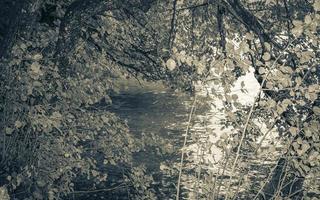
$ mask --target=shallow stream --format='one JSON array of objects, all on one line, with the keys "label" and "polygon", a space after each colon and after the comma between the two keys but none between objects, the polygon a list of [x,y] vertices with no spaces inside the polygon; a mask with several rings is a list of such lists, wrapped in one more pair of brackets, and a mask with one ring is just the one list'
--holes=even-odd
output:
[{"label": "shallow stream", "polygon": [[[188,119],[194,96],[181,92],[176,92],[171,89],[165,87],[160,83],[144,83],[141,86],[138,82],[130,81],[131,82],[119,86],[119,91],[111,96],[112,102],[112,106],[107,108],[107,110],[117,114],[123,120],[128,124],[130,132],[137,138],[151,142],[145,146],[145,150],[133,154],[133,166],[145,165],[147,175],[150,175],[153,179],[151,187],[157,199],[175,199],[179,165],[181,156],[181,149],[183,145],[185,131],[188,123]],[[88,200],[101,199],[129,199],[127,194],[119,191],[111,194],[99,193],[78,196],[74,199],[84,199]],[[188,193],[182,182],[181,197],[186,197]]]}]

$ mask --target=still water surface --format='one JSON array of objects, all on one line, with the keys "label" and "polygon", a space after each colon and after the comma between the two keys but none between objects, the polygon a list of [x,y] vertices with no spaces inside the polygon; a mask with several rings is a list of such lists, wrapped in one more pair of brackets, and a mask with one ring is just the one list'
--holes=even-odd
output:
[{"label": "still water surface", "polygon": [[[175,199],[177,179],[182,147],[189,114],[194,97],[192,95],[180,92],[176,92],[161,85],[146,85],[133,84],[120,88],[119,93],[112,95],[112,106],[107,110],[117,114],[121,119],[126,121],[132,134],[137,138],[147,138],[152,140],[156,145],[146,146],[146,150],[134,154],[133,159],[133,165],[136,166],[143,164],[146,168],[147,174],[153,177],[152,188],[156,194],[157,199]],[[97,199],[129,199],[127,194],[119,192],[110,194],[101,193],[86,195],[75,199],[86,199],[90,200]],[[186,197],[188,192],[182,188],[181,195]],[[183,173],[188,173],[185,169]]]}]

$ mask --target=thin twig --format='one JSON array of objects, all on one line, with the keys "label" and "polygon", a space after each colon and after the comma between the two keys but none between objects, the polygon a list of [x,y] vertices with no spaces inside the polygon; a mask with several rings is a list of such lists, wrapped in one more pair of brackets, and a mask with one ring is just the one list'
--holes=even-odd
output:
[{"label": "thin twig", "polygon": [[288,44],[286,48],[282,51],[275,60],[270,68],[270,69],[264,78],[259,89],[259,91],[255,98],[253,103],[248,114],[248,115],[244,128],[242,132],[241,138],[238,146],[235,159],[233,163],[227,190],[226,197],[225,199],[228,200],[229,198],[229,192],[231,184],[231,180],[232,180],[236,165],[240,155],[241,146],[242,146],[245,136],[245,134],[248,128],[249,122],[251,118],[257,101],[262,92],[262,90],[267,79],[269,75],[273,69],[276,65],[277,62],[285,51],[290,45],[294,40],[289,44]]},{"label": "thin twig", "polygon": [[122,184],[121,184],[115,187],[111,188],[106,188],[93,190],[81,191],[75,191],[68,193],[71,194],[78,194],[93,193],[104,192],[111,191],[122,188],[124,188],[128,187],[128,185],[124,183]]},{"label": "thin twig", "polygon": [[255,151],[255,153],[256,155],[262,145],[263,141],[265,140],[267,136],[273,129],[274,125],[275,125],[277,120],[275,120],[275,121],[270,128],[263,136],[261,140],[259,142]]},{"label": "thin twig", "polygon": [[171,22],[171,27],[169,35],[169,45],[168,45],[170,52],[171,52],[174,42],[175,38],[175,34],[176,22],[176,12],[177,0],[174,0],[173,3],[173,10]]},{"label": "thin twig", "polygon": [[[263,184],[260,189],[257,193],[253,199],[254,200],[258,199],[259,195],[260,194],[264,195],[263,194],[263,192],[262,192],[265,187],[267,184],[269,180],[271,180],[272,177],[271,177],[275,170],[278,165],[278,162],[271,170],[267,178],[266,179],[266,180]],[[285,150],[286,149],[288,149],[290,145],[291,142],[289,142],[286,146]]]},{"label": "thin twig", "polygon": [[182,169],[184,158],[185,148],[187,141],[187,137],[190,127],[192,116],[194,112],[196,106],[197,96],[195,96],[194,99],[192,107],[190,111],[187,127],[185,133],[184,141],[182,149],[180,165],[179,172],[177,187],[176,200],[179,200],[180,188],[181,181]]},{"label": "thin twig", "polygon": [[271,170],[267,178],[266,179],[266,180],[263,184],[260,189],[257,193],[253,199],[254,200],[256,200],[258,198],[259,194],[263,194],[262,191],[267,184],[270,179],[271,181],[271,177],[277,166],[276,164]]}]

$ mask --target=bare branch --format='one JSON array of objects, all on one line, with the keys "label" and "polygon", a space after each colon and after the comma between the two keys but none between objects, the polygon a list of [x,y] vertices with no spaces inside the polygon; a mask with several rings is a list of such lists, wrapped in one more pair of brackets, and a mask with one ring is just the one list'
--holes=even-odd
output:
[{"label": "bare branch", "polygon": [[220,45],[222,48],[223,53],[226,58],[226,34],[224,24],[224,19],[223,17],[225,13],[225,9],[219,5],[217,5],[217,15],[218,29],[220,36]]},{"label": "bare branch", "polygon": [[177,0],[174,0],[173,5],[173,10],[171,23],[171,27],[169,35],[169,46],[168,44],[169,48],[170,52],[171,52],[172,47],[174,43],[175,38],[175,34],[176,18],[176,12]]}]

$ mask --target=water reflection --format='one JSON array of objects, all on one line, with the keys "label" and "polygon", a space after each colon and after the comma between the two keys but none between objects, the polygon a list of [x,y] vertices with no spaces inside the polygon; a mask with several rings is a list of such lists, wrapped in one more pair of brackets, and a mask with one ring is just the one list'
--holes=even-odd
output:
[{"label": "water reflection", "polygon": [[176,190],[175,185],[177,181],[177,169],[180,157],[182,144],[190,107],[193,97],[190,95],[179,92],[175,92],[167,88],[160,84],[147,85],[133,84],[132,83],[121,89],[119,93],[112,96],[113,106],[109,109],[127,122],[131,132],[137,137],[147,140],[151,138],[152,142],[158,143],[158,145],[151,145],[146,147],[146,151],[142,151],[134,154],[134,165],[142,164],[146,166],[148,173],[152,175],[154,180],[153,185],[158,199],[174,199]]}]

